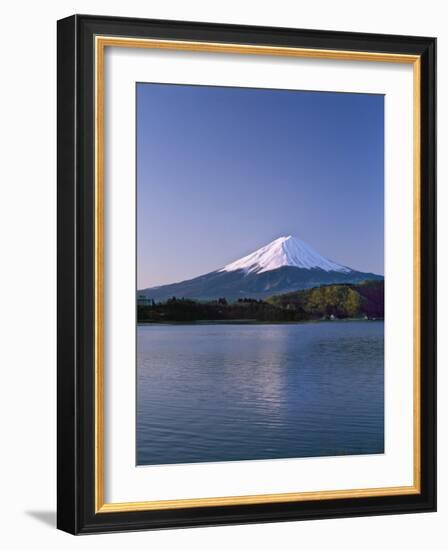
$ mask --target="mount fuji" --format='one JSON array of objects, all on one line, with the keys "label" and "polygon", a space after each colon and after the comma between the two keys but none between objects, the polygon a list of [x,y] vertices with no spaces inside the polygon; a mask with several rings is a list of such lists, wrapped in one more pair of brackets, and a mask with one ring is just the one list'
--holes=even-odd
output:
[{"label": "mount fuji", "polygon": [[250,298],[263,299],[270,296],[323,285],[339,283],[357,283],[367,280],[382,280],[383,276],[371,273],[360,272],[325,258],[310,246],[299,239],[291,236],[285,236],[275,240],[252,253],[210,273],[185,281],[139,290],[137,296],[139,301],[153,300],[157,302],[162,302],[172,297],[193,299],[205,301],[224,297],[228,300],[233,301],[239,298]]}]

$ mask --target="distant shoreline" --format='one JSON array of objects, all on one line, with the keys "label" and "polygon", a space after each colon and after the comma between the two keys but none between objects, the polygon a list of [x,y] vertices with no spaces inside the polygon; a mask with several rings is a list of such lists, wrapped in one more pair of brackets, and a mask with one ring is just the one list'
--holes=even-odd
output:
[{"label": "distant shoreline", "polygon": [[374,318],[370,319],[358,318],[348,318],[336,319],[313,319],[297,321],[261,321],[250,319],[220,320],[209,320],[187,321],[150,321],[138,321],[136,326],[157,325],[274,325],[285,325],[308,324],[334,323],[353,322],[384,322],[384,318]]},{"label": "distant shoreline", "polygon": [[214,322],[243,324],[254,323],[288,323],[345,320],[363,320],[384,319],[384,281],[366,281],[358,284],[338,284],[316,287],[278,295],[273,295],[263,300],[245,297],[232,302],[223,297],[209,301],[200,301],[182,297],[178,298],[174,296],[165,302],[158,302],[147,298],[145,303],[137,303],[137,322],[145,324],[157,322],[164,323],[181,323]]}]

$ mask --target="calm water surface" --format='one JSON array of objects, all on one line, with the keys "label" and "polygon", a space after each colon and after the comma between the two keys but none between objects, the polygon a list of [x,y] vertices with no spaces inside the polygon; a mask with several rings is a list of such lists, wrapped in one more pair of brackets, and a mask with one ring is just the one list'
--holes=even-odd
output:
[{"label": "calm water surface", "polygon": [[384,326],[382,322],[338,322],[295,324],[236,324],[138,325],[137,334],[137,461],[139,465],[301,457],[380,453],[384,452]]}]

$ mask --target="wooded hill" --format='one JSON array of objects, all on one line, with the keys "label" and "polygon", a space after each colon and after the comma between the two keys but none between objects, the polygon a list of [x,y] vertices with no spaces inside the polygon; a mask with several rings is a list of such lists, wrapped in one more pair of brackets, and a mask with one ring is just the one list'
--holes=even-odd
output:
[{"label": "wooded hill", "polygon": [[384,318],[384,281],[367,281],[358,284],[328,285],[271,297],[265,300],[270,304],[283,309],[300,309],[312,318],[327,317],[332,315],[336,318],[351,318],[355,317]]},{"label": "wooded hill", "polygon": [[233,302],[228,302],[226,298],[205,302],[173,297],[164,302],[137,306],[137,322],[178,322],[243,320],[265,322],[288,322],[327,319],[366,318],[371,319],[384,319],[384,281],[367,281],[359,284],[335,284],[273,296],[263,300],[241,298]]}]

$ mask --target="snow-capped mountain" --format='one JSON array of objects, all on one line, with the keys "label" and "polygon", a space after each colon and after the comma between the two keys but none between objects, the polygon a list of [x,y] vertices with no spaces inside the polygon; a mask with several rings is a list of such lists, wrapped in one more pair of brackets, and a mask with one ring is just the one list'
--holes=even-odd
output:
[{"label": "snow-capped mountain", "polygon": [[286,266],[308,269],[321,269],[327,272],[334,271],[344,273],[350,273],[350,269],[325,258],[304,242],[291,236],[278,238],[265,246],[242,258],[225,266],[220,271],[229,271],[243,270],[247,273],[253,272],[260,273],[277,269]]},{"label": "snow-capped mountain", "polygon": [[262,299],[272,295],[285,293],[307,288],[336,283],[357,283],[367,280],[382,280],[382,276],[371,273],[363,273],[337,263],[324,257],[306,243],[292,236],[279,238],[248,255],[210,273],[185,281],[141,290],[137,292],[139,300],[147,300],[164,301],[172,297],[202,300],[211,300],[224,297],[228,300],[235,300],[239,298],[251,298]]}]

